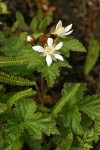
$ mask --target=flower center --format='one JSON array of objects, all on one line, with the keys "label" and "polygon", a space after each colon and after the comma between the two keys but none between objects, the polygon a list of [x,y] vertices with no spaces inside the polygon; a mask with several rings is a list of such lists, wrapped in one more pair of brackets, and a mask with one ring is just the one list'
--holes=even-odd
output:
[{"label": "flower center", "polygon": [[62,32],[63,30],[64,32],[64,27],[61,27],[57,29],[57,32],[58,34]]},{"label": "flower center", "polygon": [[50,54],[54,53],[55,49],[55,45],[51,46],[46,46],[45,49],[44,55],[48,55],[46,54],[52,55]]}]

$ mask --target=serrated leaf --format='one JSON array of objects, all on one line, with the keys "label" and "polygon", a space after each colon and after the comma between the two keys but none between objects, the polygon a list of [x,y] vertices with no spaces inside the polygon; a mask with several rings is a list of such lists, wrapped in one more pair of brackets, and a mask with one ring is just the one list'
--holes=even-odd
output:
[{"label": "serrated leaf", "polygon": [[81,119],[81,115],[77,106],[73,106],[71,107],[65,107],[63,111],[63,118],[64,124],[67,128],[68,127],[77,134],[81,135],[83,132],[82,126],[80,125]]},{"label": "serrated leaf", "polygon": [[23,140],[20,138],[21,134],[22,133],[24,128],[20,127],[20,124],[16,122],[13,120],[11,121],[5,126],[4,131],[5,142],[3,150],[20,150],[21,149],[23,144]]},{"label": "serrated leaf", "polygon": [[65,60],[63,61],[57,61],[56,63],[59,67],[63,67],[72,68],[70,64]]},{"label": "serrated leaf", "polygon": [[54,120],[48,115],[44,115],[41,113],[34,113],[35,109],[36,111],[36,106],[34,102],[31,102],[27,100],[21,101],[23,100],[19,101],[18,101],[17,105],[17,109],[16,112],[18,117],[19,115],[19,119],[22,120],[23,120],[23,122],[25,129],[27,129],[30,135],[34,137],[34,139],[41,139],[42,137],[42,132],[48,135],[52,134],[56,134],[58,133],[58,129],[57,131],[55,124],[56,125]]},{"label": "serrated leaf", "polygon": [[21,99],[23,100],[19,100],[16,105],[17,108],[15,112],[16,112],[17,118],[18,116],[21,120],[25,121],[23,120],[27,120],[28,116],[33,116],[33,114],[36,110],[37,107],[34,100],[26,99]]},{"label": "serrated leaf", "polygon": [[92,95],[94,96],[89,96],[83,98],[83,100],[82,98],[78,104],[80,109],[81,110],[85,113],[93,120],[95,120],[95,119],[100,121],[100,95]]},{"label": "serrated leaf", "polygon": [[50,65],[52,66],[46,66],[43,68],[39,70],[43,73],[42,74],[45,78],[48,84],[48,86],[52,86],[55,80],[59,75],[59,67],[55,64]]},{"label": "serrated leaf", "polygon": [[4,130],[7,141],[8,143],[12,140],[13,141],[15,141],[17,138],[18,140],[21,135],[21,131],[22,132],[24,128],[20,128],[20,124],[16,122],[14,121],[16,120],[11,120],[6,126],[5,130]]},{"label": "serrated leaf", "polygon": [[88,52],[85,64],[84,68],[84,72],[87,76],[88,75],[93,67],[97,61],[99,57],[100,51],[100,43],[96,40],[94,36],[92,34],[89,45]]},{"label": "serrated leaf", "polygon": [[60,69],[58,68],[62,67],[66,67],[71,68],[71,67],[67,61],[62,61],[64,62],[60,61],[57,61],[52,63],[51,66],[47,66],[46,62],[45,57],[41,57],[43,56],[39,54],[38,53],[33,51],[31,55],[32,55],[32,57],[27,67],[28,69],[37,70],[37,71],[42,73],[42,76],[44,76],[49,86],[52,86],[55,80],[59,75]]},{"label": "serrated leaf", "polygon": [[69,133],[66,138],[61,139],[63,140],[58,144],[58,146],[56,150],[70,150],[73,139],[73,134],[71,133]]},{"label": "serrated leaf", "polygon": [[37,93],[34,91],[30,88],[30,89],[25,90],[17,93],[12,96],[8,101],[7,103],[10,108],[13,104],[15,104],[15,102],[24,97],[28,97],[33,95]]},{"label": "serrated leaf", "polygon": [[[77,103],[80,99],[81,98],[83,97],[84,92],[86,89],[86,83],[80,83],[80,86],[77,91],[75,95],[74,94],[74,98],[76,98]],[[77,83],[65,83],[62,91],[62,96],[63,96],[70,91],[70,89]]]},{"label": "serrated leaf", "polygon": [[100,135],[100,122],[95,122],[94,129],[94,134],[93,138],[95,139],[92,139],[96,142],[98,142]]},{"label": "serrated leaf", "polygon": [[28,118],[26,123],[26,127],[30,134],[31,135],[33,135],[35,139],[41,139],[42,137],[42,132],[49,136],[51,135],[49,134],[58,134],[58,132],[55,126],[55,123],[53,119],[52,121],[52,118],[48,115],[43,115],[40,113],[35,113],[33,116]]},{"label": "serrated leaf", "polygon": [[4,46],[0,48],[0,51],[4,53],[9,56],[17,56],[21,53],[24,48],[26,48],[27,44],[27,43],[24,42],[26,41],[22,41],[24,40],[19,37],[10,37],[12,38],[8,38],[4,40]]},{"label": "serrated leaf", "polygon": [[27,67],[29,69],[34,69],[32,70],[36,69],[38,72],[40,68],[40,70],[45,67],[46,64],[45,59],[45,58],[41,56],[41,55],[36,52],[33,51],[31,55],[32,55],[32,57]]},{"label": "serrated leaf", "polygon": [[35,150],[41,150],[42,149],[41,142],[42,144],[42,140],[35,140],[33,136],[29,136],[31,135],[29,133],[25,131],[25,138],[26,138],[28,143],[30,147],[31,148]]},{"label": "serrated leaf", "polygon": [[35,85],[35,82],[33,81],[31,81],[27,79],[21,78],[23,77],[18,77],[13,75],[7,74],[3,72],[0,72],[0,82],[9,83],[7,84],[17,85],[26,86]]},{"label": "serrated leaf", "polygon": [[63,41],[63,45],[61,49],[62,53],[66,56],[69,50],[70,51],[74,51],[81,52],[85,52],[86,50],[84,46],[79,42],[80,41],[71,37],[65,39],[63,39],[62,43]]},{"label": "serrated leaf", "polygon": [[70,99],[74,97],[74,96],[77,92],[80,86],[80,84],[78,83],[74,84],[73,84],[68,92],[67,91],[63,97],[62,95],[62,97],[56,104],[53,108],[51,113],[56,116],[62,109],[63,111],[63,107],[67,104]]},{"label": "serrated leaf", "polygon": [[4,113],[7,109],[7,105],[3,103],[0,103],[0,114]]}]

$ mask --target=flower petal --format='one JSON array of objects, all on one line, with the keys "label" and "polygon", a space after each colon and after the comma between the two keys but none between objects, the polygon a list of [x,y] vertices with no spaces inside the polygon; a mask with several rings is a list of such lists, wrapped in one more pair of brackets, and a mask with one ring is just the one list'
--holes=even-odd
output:
[{"label": "flower petal", "polygon": [[71,24],[67,26],[66,26],[64,30],[66,32],[67,32],[72,28],[72,24]]},{"label": "flower petal", "polygon": [[62,27],[62,21],[60,19],[56,26],[56,30],[57,30]]},{"label": "flower petal", "polygon": [[46,58],[47,65],[50,66],[52,62],[52,58],[51,55],[47,55]]},{"label": "flower petal", "polygon": [[69,35],[74,31],[72,30],[66,33],[65,34],[65,35]]},{"label": "flower petal", "polygon": [[63,61],[64,60],[62,56],[58,54],[53,54],[55,58],[60,60]]},{"label": "flower petal", "polygon": [[63,44],[63,42],[61,42],[55,46],[55,50],[59,50],[62,46]]},{"label": "flower petal", "polygon": [[40,52],[44,52],[44,48],[41,46],[33,46],[32,49],[34,49],[36,51]]},{"label": "flower petal", "polygon": [[48,38],[47,41],[48,46],[52,46],[53,42],[53,39],[52,38]]}]

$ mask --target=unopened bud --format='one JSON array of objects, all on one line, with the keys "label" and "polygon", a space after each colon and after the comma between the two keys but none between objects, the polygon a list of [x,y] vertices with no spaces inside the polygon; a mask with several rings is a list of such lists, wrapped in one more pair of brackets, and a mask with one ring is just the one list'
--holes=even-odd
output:
[{"label": "unopened bud", "polygon": [[48,37],[46,35],[42,35],[42,37],[41,35],[39,40],[42,44],[46,44],[47,42]]},{"label": "unopened bud", "polygon": [[30,36],[27,36],[27,42],[32,43],[34,42],[34,37],[32,35],[28,35]]}]

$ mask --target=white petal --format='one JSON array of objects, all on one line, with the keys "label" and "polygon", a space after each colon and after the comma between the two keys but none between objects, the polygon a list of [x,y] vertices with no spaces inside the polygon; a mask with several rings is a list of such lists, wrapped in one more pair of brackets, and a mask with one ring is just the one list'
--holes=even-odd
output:
[{"label": "white petal", "polygon": [[62,21],[60,19],[56,26],[56,30],[58,30],[61,26],[62,28]]},{"label": "white petal", "polygon": [[64,60],[62,56],[58,54],[53,54],[55,58],[60,60],[63,61]]},{"label": "white petal", "polygon": [[69,35],[74,31],[72,30],[66,33],[65,34],[65,35]]},{"label": "white petal", "polygon": [[53,39],[52,38],[48,38],[47,42],[48,46],[52,46],[53,43]]},{"label": "white petal", "polygon": [[62,47],[63,43],[64,42],[60,42],[60,43],[56,45],[55,49],[58,50]]},{"label": "white petal", "polygon": [[44,48],[41,46],[33,46],[32,49],[34,49],[36,51],[40,52],[44,52]]},{"label": "white petal", "polygon": [[72,24],[71,24],[67,26],[66,26],[64,30],[66,32],[67,32],[72,28]]},{"label": "white petal", "polygon": [[47,55],[46,58],[47,65],[50,66],[52,62],[52,60],[51,55]]}]

